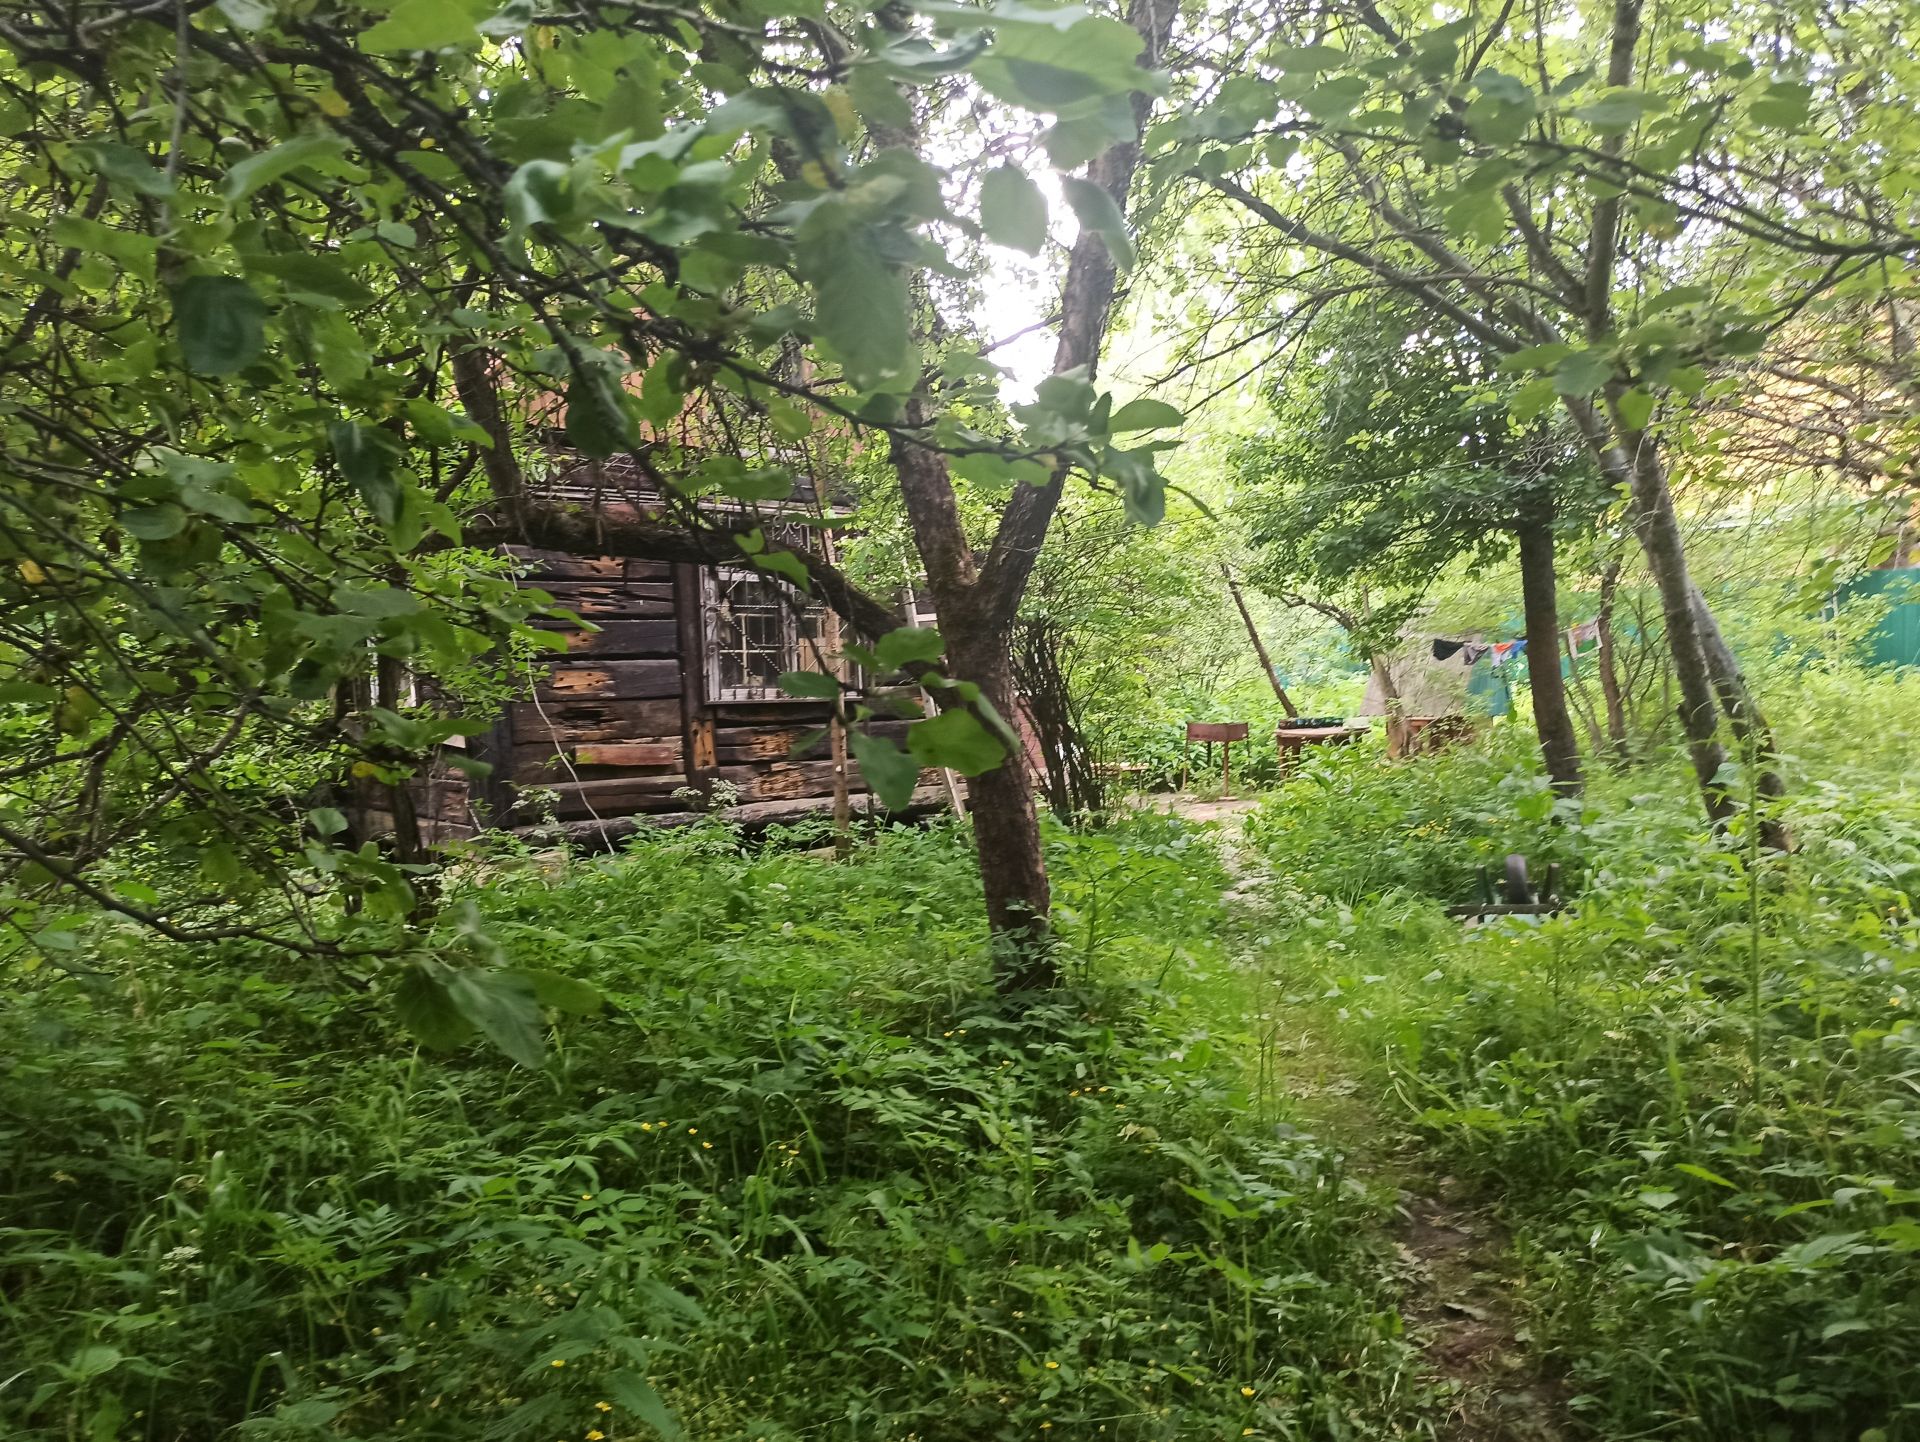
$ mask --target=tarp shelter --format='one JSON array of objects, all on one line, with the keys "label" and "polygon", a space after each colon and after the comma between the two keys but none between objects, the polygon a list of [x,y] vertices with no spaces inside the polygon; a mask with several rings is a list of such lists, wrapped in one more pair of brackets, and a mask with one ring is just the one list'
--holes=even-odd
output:
[{"label": "tarp shelter", "polygon": [[[1388,661],[1388,670],[1401,698],[1402,713],[1411,716],[1435,716],[1461,714],[1471,710],[1486,711],[1486,704],[1475,692],[1474,668],[1466,664],[1464,650],[1443,661],[1433,658],[1431,638],[1410,638]],[[1388,713],[1378,674],[1371,674],[1358,715],[1380,718]]]}]

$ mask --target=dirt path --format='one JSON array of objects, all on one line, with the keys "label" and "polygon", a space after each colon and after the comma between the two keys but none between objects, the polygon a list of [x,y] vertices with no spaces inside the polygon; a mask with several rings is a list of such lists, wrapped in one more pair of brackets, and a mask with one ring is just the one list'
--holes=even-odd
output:
[{"label": "dirt path", "polygon": [[[1391,1237],[1402,1317],[1426,1356],[1430,1378],[1441,1385],[1447,1413],[1435,1421],[1440,1442],[1569,1442],[1576,1434],[1567,1421],[1564,1389],[1546,1375],[1528,1349],[1511,1293],[1505,1235],[1493,1217],[1417,1151],[1382,1148],[1379,1139],[1393,1134],[1359,1080],[1345,1073],[1335,1051],[1316,1034],[1310,1016],[1298,1011],[1275,1028],[1275,1075],[1319,1131],[1346,1144],[1356,1176],[1398,1194]],[[1200,821],[1218,821],[1228,833],[1224,854],[1237,879],[1222,901],[1233,910],[1259,911],[1264,880],[1237,838],[1240,819],[1255,803],[1245,799],[1222,802],[1156,797],[1154,808]]]}]

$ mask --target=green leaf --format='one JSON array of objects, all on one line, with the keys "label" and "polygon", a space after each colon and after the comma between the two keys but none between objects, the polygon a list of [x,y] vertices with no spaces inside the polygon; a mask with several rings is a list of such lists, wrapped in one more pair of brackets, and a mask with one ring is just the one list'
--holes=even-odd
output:
[{"label": "green leaf", "polygon": [[900,810],[909,805],[919,777],[920,764],[891,741],[855,729],[849,736],[849,746],[867,784],[885,807],[891,810]]},{"label": "green leaf", "polygon": [[1101,459],[1100,470],[1120,484],[1125,514],[1136,524],[1149,527],[1157,526],[1165,517],[1165,479],[1158,472],[1153,460],[1154,452],[1150,446],[1130,450],[1109,450]]},{"label": "green leaf", "polygon": [[1739,1191],[1737,1184],[1706,1168],[1692,1163],[1676,1163],[1674,1169],[1684,1174],[1730,1190]]},{"label": "green leaf", "polygon": [[1081,178],[1067,178],[1062,183],[1064,195],[1083,228],[1100,236],[1119,271],[1126,271],[1133,266],[1135,258],[1134,248],[1127,234],[1124,216],[1110,194],[1097,183]]},{"label": "green leaf", "polygon": [[1069,108],[1043,136],[1043,144],[1050,162],[1057,169],[1070,170],[1093,160],[1117,144],[1135,139],[1138,132],[1132,107],[1125,95],[1107,95]]},{"label": "green leaf", "polygon": [[590,352],[583,355],[581,368],[576,370],[566,395],[566,432],[573,445],[585,455],[598,459],[634,449],[640,444],[638,424],[628,405],[626,392],[622,384],[624,367],[619,358],[606,352]]},{"label": "green leaf", "polygon": [[222,195],[230,205],[252,194],[278,178],[313,162],[338,158],[348,147],[343,137],[331,134],[310,134],[297,137],[240,161],[229,170],[222,183]]},{"label": "green leaf", "polygon": [[1643,388],[1635,387],[1624,392],[1618,399],[1617,406],[1619,417],[1623,424],[1635,431],[1644,429],[1651,417],[1655,408],[1655,398]]},{"label": "green leaf", "polygon": [[1759,125],[1796,132],[1807,124],[1813,94],[1810,87],[1799,83],[1776,82],[1769,85],[1763,95],[1752,102],[1748,110],[1749,117]]},{"label": "green leaf", "polygon": [[1613,375],[1612,361],[1603,351],[1578,350],[1559,361],[1553,372],[1554,391],[1563,396],[1588,396],[1601,389]]},{"label": "green leaf", "polygon": [[115,185],[157,198],[167,198],[173,196],[174,188],[163,172],[152,164],[144,154],[120,142],[93,141],[74,146],[74,154],[102,177]]},{"label": "green leaf", "polygon": [[1047,239],[1047,207],[1044,197],[1035,183],[1025,172],[1011,165],[1003,165],[988,173],[982,184],[981,221],[988,238],[995,243],[1033,255],[1038,254]]},{"label": "green leaf", "polygon": [[533,981],[518,973],[495,969],[463,968],[448,970],[444,983],[446,996],[457,1013],[513,1060],[529,1068],[539,1067],[544,1055],[542,1023]]},{"label": "green leaf", "polygon": [[907,733],[909,751],[921,767],[946,767],[971,778],[1001,764],[1006,759],[1007,747],[1003,741],[985,728],[970,710],[954,707],[912,724]]},{"label": "green leaf", "polygon": [[174,321],[185,361],[190,370],[207,375],[226,375],[245,369],[263,350],[266,305],[242,278],[223,276],[193,276],[172,287]]},{"label": "green leaf", "polygon": [[416,966],[408,969],[395,991],[394,1002],[396,1013],[403,1026],[424,1046],[437,1051],[452,1050],[473,1036],[474,1026],[455,1006],[439,975],[444,969],[437,966]]},{"label": "green leaf", "polygon": [[0,682],[0,705],[42,705],[55,703],[61,699],[62,693],[59,688],[36,683],[17,682]]},{"label": "green leaf", "polygon": [[1604,92],[1597,98],[1574,109],[1572,114],[1602,132],[1622,131],[1634,125],[1645,115],[1666,108],[1665,98],[1629,88],[1616,88]]},{"label": "green leaf", "polygon": [[684,1434],[680,1423],[649,1383],[636,1372],[624,1371],[610,1375],[606,1384],[610,1396],[619,1407],[652,1429],[666,1442],[677,1442]]},{"label": "green leaf", "polygon": [[478,44],[481,38],[478,26],[466,7],[455,0],[400,0],[387,17],[361,34],[358,41],[358,49],[369,54],[391,54]]},{"label": "green leaf", "polygon": [[341,419],[328,425],[329,445],[339,469],[383,526],[391,527],[397,523],[401,508],[401,492],[394,471],[398,455],[398,442],[387,431]]},{"label": "green leaf", "polygon": [[811,699],[832,700],[840,694],[841,686],[836,678],[821,672],[805,671],[790,671],[782,674],[780,681],[781,688],[789,695]]},{"label": "green leaf", "polygon": [[603,1007],[606,1000],[600,991],[588,983],[551,970],[527,969],[517,972],[531,984],[535,1001],[541,1007],[574,1016],[596,1015]]},{"label": "green leaf", "polygon": [[856,63],[848,78],[848,92],[857,112],[872,126],[887,128],[904,128],[910,125],[913,117],[911,107],[891,78],[882,70],[870,63]]},{"label": "green leaf", "polygon": [[1109,419],[1108,430],[1109,434],[1182,426],[1185,420],[1184,412],[1163,401],[1142,397],[1126,403]]},{"label": "green leaf", "polygon": [[171,500],[154,505],[124,511],[120,517],[121,525],[131,534],[143,540],[154,541],[166,540],[178,535],[187,525],[187,512]]},{"label": "green leaf", "polygon": [[906,278],[888,261],[873,230],[865,226],[828,224],[803,227],[796,254],[799,271],[815,292],[815,329],[843,364],[852,383],[863,389],[876,389],[904,377],[912,362]]},{"label": "green leaf", "polygon": [[943,654],[945,644],[936,629],[906,626],[894,629],[878,639],[873,648],[875,659],[882,672],[904,668],[911,663],[935,661]]}]

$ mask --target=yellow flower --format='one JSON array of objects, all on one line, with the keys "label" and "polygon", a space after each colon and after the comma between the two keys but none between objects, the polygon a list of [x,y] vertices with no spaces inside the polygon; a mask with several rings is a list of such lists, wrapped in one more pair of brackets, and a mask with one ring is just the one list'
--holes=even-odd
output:
[{"label": "yellow flower", "polygon": [[1050,1430],[1053,1424],[1049,1421],[1044,1421],[1040,1423],[1040,1430]]},{"label": "yellow flower", "polygon": [[1045,1367],[1049,1370],[1058,1370],[1060,1365],[1057,1361],[1050,1360],[1045,1362]]},{"label": "yellow flower", "polygon": [[603,1400],[595,1403],[595,1409],[603,1413],[612,1411],[612,1404]]},{"label": "yellow flower", "polygon": [[566,1364],[565,1359],[555,1359],[549,1364],[554,1368],[563,1368]]},{"label": "yellow flower", "polygon": [[703,1149],[711,1150],[714,1145],[710,1142],[703,1141],[701,1145]]},{"label": "yellow flower", "polygon": [[585,1434],[586,1442],[603,1442],[605,1435],[603,1432],[597,1429],[591,1429]]},{"label": "yellow flower", "polygon": [[1242,1386],[1240,1390],[1242,1397],[1252,1398],[1255,1394],[1255,1389],[1250,1386]]},{"label": "yellow flower", "polygon": [[698,1135],[698,1129],[690,1126],[687,1130],[688,1135]]},{"label": "yellow flower", "polygon": [[589,1201],[593,1200],[593,1193],[584,1193],[580,1195],[582,1201]]}]

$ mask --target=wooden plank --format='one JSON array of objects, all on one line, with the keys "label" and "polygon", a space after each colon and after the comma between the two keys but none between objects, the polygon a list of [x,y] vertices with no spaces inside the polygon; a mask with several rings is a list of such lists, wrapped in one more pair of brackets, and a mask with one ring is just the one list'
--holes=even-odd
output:
[{"label": "wooden plank", "polygon": [[514,782],[547,786],[562,781],[602,779],[664,771],[683,772],[681,739],[675,736],[581,745],[542,743],[525,744],[514,748],[508,769]]},{"label": "wooden plank", "polygon": [[573,758],[575,765],[637,768],[654,767],[679,768],[683,752],[682,744],[678,739],[641,742],[599,743],[575,747]]},{"label": "wooden plank", "polygon": [[[807,796],[832,795],[834,766],[831,760],[806,762],[790,762],[756,765],[720,766],[715,773],[717,779],[735,786],[742,801],[789,799]],[[857,772],[849,779],[852,789],[859,792],[866,789]]]},{"label": "wooden plank", "polygon": [[554,583],[528,587],[541,590],[552,597],[555,604],[596,622],[606,619],[670,617],[674,614],[673,590],[669,584],[649,582],[627,583]]},{"label": "wooden plank", "polygon": [[676,621],[671,618],[641,620],[617,619],[598,622],[600,629],[596,631],[560,627],[551,622],[542,628],[553,631],[566,643],[568,655],[610,659],[623,658],[668,658],[678,655],[679,641]]},{"label": "wooden plank", "polygon": [[1246,740],[1249,734],[1249,724],[1245,722],[1223,723],[1211,723],[1189,722],[1186,728],[1187,740],[1209,743]]},{"label": "wooden plank", "polygon": [[688,774],[703,788],[709,785],[717,759],[715,744],[715,723],[707,701],[705,670],[707,653],[705,640],[706,620],[701,570],[689,563],[674,567],[674,600],[679,640],[679,679],[683,719],[683,738]]},{"label": "wooden plank", "polygon": [[[822,758],[831,754],[826,722],[813,725],[777,727],[720,727],[715,734],[717,761],[723,765],[745,763],[760,760],[800,761]],[[866,723],[859,729],[897,741],[903,738],[909,722],[883,719]],[[794,749],[801,741],[807,743],[802,750]]]},{"label": "wooden plank", "polygon": [[569,700],[544,703],[520,702],[508,707],[516,744],[544,743],[550,746],[599,741],[614,742],[677,735],[681,726],[680,701],[676,698],[649,700]]},{"label": "wooden plank", "polygon": [[719,727],[768,724],[790,727],[812,724],[824,726],[832,713],[831,705],[815,700],[794,699],[765,702],[717,702],[711,704],[710,711]]},{"label": "wooden plank", "polygon": [[679,665],[673,660],[613,660],[589,666],[563,663],[555,667],[549,679],[535,692],[542,701],[617,700],[664,698],[676,695],[680,688]]},{"label": "wooden plank", "polygon": [[538,584],[541,580],[622,582],[643,581],[664,581],[670,579],[671,563],[620,557],[594,556],[508,545],[506,552],[524,564],[526,568],[523,579]]}]

